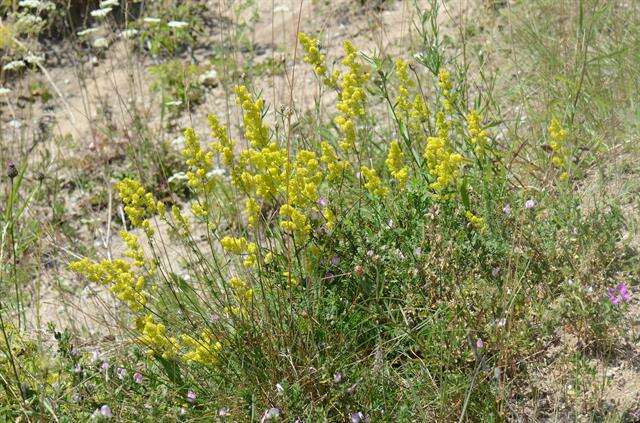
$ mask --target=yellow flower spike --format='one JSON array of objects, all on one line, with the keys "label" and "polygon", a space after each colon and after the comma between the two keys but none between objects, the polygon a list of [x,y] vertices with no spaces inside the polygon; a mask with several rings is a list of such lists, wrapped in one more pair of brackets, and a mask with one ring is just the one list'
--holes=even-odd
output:
[{"label": "yellow flower spike", "polygon": [[303,58],[303,62],[310,64],[313,68],[314,72],[324,84],[331,88],[337,88],[337,81],[339,77],[339,71],[334,71],[331,76],[328,75],[325,60],[325,55],[319,52],[319,41],[315,38],[311,37],[304,33],[300,32],[298,35],[299,40],[306,54]]},{"label": "yellow flower spike", "polygon": [[560,174],[559,179],[562,181],[568,180],[569,176],[568,167],[570,160],[570,153],[566,143],[568,135],[567,131],[562,127],[560,122],[557,118],[553,118],[549,126],[548,130],[550,138],[549,143],[552,150],[552,155],[551,160],[552,164],[560,170]]},{"label": "yellow flower spike", "polygon": [[427,144],[424,156],[426,160],[429,172],[436,180],[429,185],[438,193],[457,183],[457,180],[460,173],[460,168],[464,159],[460,154],[452,152],[448,140],[440,137],[428,137]]},{"label": "yellow flower spike", "polygon": [[138,338],[138,342],[149,349],[148,353],[158,355],[166,359],[170,359],[176,356],[179,350],[179,344],[176,338],[167,336],[166,331],[166,327],[161,323],[156,323],[152,315],[149,314],[136,324],[141,334]]},{"label": "yellow flower spike", "polygon": [[148,237],[152,237],[154,232],[147,218],[158,211],[158,204],[154,199],[151,193],[147,193],[139,181],[134,180],[130,178],[126,178],[116,184],[116,188],[124,204],[124,210],[133,227],[138,227],[144,229]]},{"label": "yellow flower spike", "polygon": [[211,148],[217,152],[221,157],[222,163],[230,168],[233,168],[234,156],[234,143],[229,138],[227,128],[221,124],[216,116],[211,113],[208,117],[208,121],[211,132],[211,136],[217,141],[211,142]]},{"label": "yellow flower spike", "polygon": [[213,166],[213,153],[202,150],[199,139],[192,128],[188,128],[184,130],[185,145],[182,154],[189,169],[186,175],[188,184],[197,194],[204,198],[208,195],[212,188],[215,180],[208,176]]},{"label": "yellow flower spike", "polygon": [[327,229],[332,230],[335,226],[336,219],[335,215],[332,210],[328,208],[324,208],[322,211],[322,214],[326,221],[326,225]]},{"label": "yellow flower spike", "polygon": [[465,214],[466,217],[473,227],[481,233],[485,233],[487,228],[486,229],[486,224],[484,219],[482,217],[478,216],[471,212],[472,211],[467,210]]},{"label": "yellow flower spike", "polygon": [[383,185],[381,180],[374,169],[372,169],[366,166],[361,166],[361,173],[365,180],[365,188],[372,194],[380,196],[386,196],[388,193],[388,188]]},{"label": "yellow flower spike", "polygon": [[246,87],[241,85],[235,87],[235,91],[237,98],[239,104],[243,110],[243,120],[245,133],[245,137],[254,148],[263,148],[269,144],[269,133],[268,129],[264,124],[262,118],[262,113],[264,102],[261,98],[253,101]]},{"label": "yellow flower spike", "polygon": [[348,70],[343,76],[340,85],[340,98],[336,107],[341,114],[335,118],[335,122],[342,132],[342,138],[339,144],[343,150],[348,150],[354,147],[356,142],[356,127],[355,120],[365,115],[366,94],[364,88],[365,83],[369,80],[369,75],[364,69],[363,65],[359,62],[357,51],[349,41],[345,41],[343,46],[345,53],[345,57],[342,63]]},{"label": "yellow flower spike", "polygon": [[324,141],[321,144],[322,155],[320,159],[322,163],[324,163],[327,169],[328,173],[327,179],[331,182],[337,182],[342,176],[349,168],[349,163],[346,161],[339,160],[338,156],[331,145],[328,142]]},{"label": "yellow flower spike", "polygon": [[[120,300],[124,302],[132,311],[139,311],[146,304],[147,298],[146,292],[144,291],[145,283],[144,277],[135,275],[130,264],[125,261],[120,259],[114,260],[104,260],[100,262],[93,262],[87,258],[70,263],[70,269],[75,272],[83,275],[92,282],[109,286],[110,291]],[[134,242],[129,237],[129,244]]]},{"label": "yellow flower spike", "polygon": [[249,227],[253,228],[258,222],[260,214],[260,206],[254,198],[248,198],[245,203],[245,210],[247,214],[247,218]]},{"label": "yellow flower spike", "polygon": [[125,252],[125,256],[131,258],[135,266],[141,268],[145,266],[145,259],[144,254],[140,245],[137,237],[129,232],[125,231],[121,231],[120,234],[121,239],[123,240],[128,250]]},{"label": "yellow flower spike", "polygon": [[280,209],[280,215],[289,220],[282,220],[280,223],[281,228],[294,234],[303,239],[309,235],[311,231],[311,226],[306,215],[296,208],[295,208],[289,204],[283,204]]},{"label": "yellow flower spike", "polygon": [[220,241],[224,250],[230,253],[238,255],[246,255],[245,259],[243,263],[245,267],[251,267],[255,265],[257,260],[258,245],[252,242],[248,242],[244,237],[235,238],[230,236],[226,236]]},{"label": "yellow flower spike", "polygon": [[447,114],[451,114],[453,111],[453,104],[454,100],[453,95],[451,92],[452,89],[451,76],[449,71],[443,68],[439,71],[438,80],[439,78],[438,86],[440,87],[443,98],[442,102],[444,109]]},{"label": "yellow flower spike", "polygon": [[395,140],[391,142],[389,151],[385,162],[389,171],[393,177],[397,181],[399,186],[403,187],[406,183],[408,178],[408,174],[409,170],[407,166],[403,166],[404,160],[404,154],[401,149],[398,141]]},{"label": "yellow flower spike", "polygon": [[470,137],[469,142],[474,149],[475,153],[479,156],[485,155],[488,147],[488,138],[487,133],[481,126],[481,116],[477,111],[473,110],[468,113],[466,119]]},{"label": "yellow flower spike", "polygon": [[414,98],[409,114],[408,129],[412,138],[417,140],[418,143],[424,142],[426,139],[423,125],[429,122],[430,115],[430,111],[426,103],[421,95],[417,94]]},{"label": "yellow flower spike", "polygon": [[222,345],[221,342],[215,340],[212,334],[209,330],[206,330],[201,333],[200,337],[196,339],[189,335],[182,335],[182,341],[184,346],[190,350],[183,354],[183,359],[188,362],[195,362],[204,365],[212,366],[218,364],[219,358],[219,353],[222,349]]},{"label": "yellow flower spike", "polygon": [[396,74],[399,80],[398,93],[396,103],[396,108],[404,114],[408,113],[410,109],[409,96],[409,89],[413,86],[412,82],[409,78],[408,67],[407,63],[400,58],[396,60],[395,67]]}]

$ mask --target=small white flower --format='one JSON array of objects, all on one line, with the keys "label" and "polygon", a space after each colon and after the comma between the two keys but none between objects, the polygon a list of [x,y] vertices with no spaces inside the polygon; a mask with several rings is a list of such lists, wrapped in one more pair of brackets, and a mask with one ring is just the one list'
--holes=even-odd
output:
[{"label": "small white flower", "polygon": [[147,17],[148,18],[144,18],[143,21],[144,23],[155,24],[160,23],[161,21],[161,20],[157,18]]},{"label": "small white flower", "polygon": [[178,29],[185,28],[189,25],[187,22],[181,21],[170,21],[168,24],[169,27],[172,28]]},{"label": "small white flower", "polygon": [[16,60],[8,63],[4,65],[3,70],[7,71],[8,70],[17,70],[22,68],[25,66],[25,62],[21,60]]},{"label": "small white flower", "polygon": [[27,8],[31,8],[36,9],[41,5],[41,2],[38,0],[23,0],[19,2],[19,6]]},{"label": "small white flower", "polygon": [[178,172],[169,177],[167,181],[170,183],[174,181],[185,181],[188,179],[185,173],[183,172]]},{"label": "small white flower", "polygon": [[36,55],[31,53],[24,57],[25,61],[30,64],[37,65],[38,65],[44,62],[44,56],[38,55]]},{"label": "small white flower", "polygon": [[93,46],[96,48],[105,48],[109,46],[109,42],[106,38],[100,37],[102,38],[98,38],[93,42]]},{"label": "small white flower", "polygon": [[0,87],[0,96],[4,96],[11,93],[12,91],[9,89],[4,87]]},{"label": "small white flower", "polygon": [[115,7],[119,6],[119,1],[117,0],[104,0],[100,2],[100,8],[106,8],[115,6]]},{"label": "small white flower", "polygon": [[112,7],[107,7],[105,8],[97,9],[90,12],[92,13],[90,13],[92,17],[99,18],[104,18],[112,11]]},{"label": "small white flower", "polygon": [[217,168],[213,169],[207,173],[207,177],[211,178],[225,175],[225,169],[221,168]]},{"label": "small white flower", "polygon": [[87,29],[77,32],[77,36],[82,37],[89,35],[98,31],[98,28],[87,28]]},{"label": "small white flower", "polygon": [[283,393],[284,391],[284,390],[283,386],[279,383],[276,384],[276,389],[278,393]]},{"label": "small white flower", "polygon": [[291,11],[290,10],[289,7],[283,4],[281,4],[276,6],[275,6],[273,10],[274,13],[287,12]]},{"label": "small white flower", "polygon": [[166,106],[171,107],[178,107],[183,104],[181,100],[172,100],[174,101],[169,101],[165,103]]},{"label": "small white flower", "polygon": [[128,30],[124,30],[120,33],[120,37],[127,39],[128,39],[132,38],[138,34],[138,30],[134,29],[126,29]]}]

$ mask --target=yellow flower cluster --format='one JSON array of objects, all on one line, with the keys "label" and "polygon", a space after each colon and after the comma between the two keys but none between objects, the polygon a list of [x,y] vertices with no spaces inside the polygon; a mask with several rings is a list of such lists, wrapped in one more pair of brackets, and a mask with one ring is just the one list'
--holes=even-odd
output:
[{"label": "yellow flower cluster", "polygon": [[570,154],[566,144],[567,136],[567,132],[561,125],[557,118],[553,118],[548,129],[550,137],[550,141],[549,143],[553,153],[551,161],[557,168],[561,170],[560,180],[567,180],[569,176],[568,167],[568,162]]},{"label": "yellow flower cluster", "polygon": [[256,243],[247,241],[245,237],[239,237],[237,238],[229,236],[225,236],[220,242],[224,250],[230,253],[238,255],[246,255],[245,259],[243,263],[245,267],[250,267],[256,264],[257,258],[258,247]]},{"label": "yellow flower cluster", "polygon": [[214,365],[218,363],[219,353],[222,349],[222,345],[220,341],[215,340],[212,334],[209,330],[204,330],[198,339],[195,338],[189,335],[182,335],[183,344],[190,350],[183,354],[183,359],[186,361],[190,361],[209,366]]},{"label": "yellow flower cluster", "polygon": [[328,181],[333,183],[339,181],[344,174],[349,168],[349,162],[344,160],[340,160],[337,155],[332,146],[328,142],[324,141],[321,144],[322,155],[320,159],[324,163],[326,167],[328,172],[327,177]]},{"label": "yellow flower cluster", "polygon": [[262,114],[264,103],[264,99],[260,98],[253,101],[246,87],[241,85],[235,87],[235,91],[238,103],[244,111],[243,120],[245,137],[254,148],[261,148],[266,146],[269,142],[269,134],[268,129],[262,120]]},{"label": "yellow flower cluster", "polygon": [[440,88],[443,98],[442,103],[446,114],[451,114],[453,110],[453,104],[452,85],[451,81],[450,72],[443,68],[439,72],[439,80],[438,84]]},{"label": "yellow flower cluster", "polygon": [[485,220],[481,217],[476,215],[472,212],[468,210],[467,210],[465,214],[466,217],[473,227],[481,233],[485,233],[486,231],[486,225]]},{"label": "yellow flower cluster", "polygon": [[408,125],[407,125],[411,138],[415,140],[418,145],[422,144],[425,139],[425,134],[424,125],[429,122],[430,115],[430,111],[424,99],[421,94],[416,94],[409,113]]},{"label": "yellow flower cluster", "polygon": [[403,59],[397,58],[395,65],[395,70],[399,81],[397,98],[396,103],[396,108],[404,114],[409,113],[410,109],[409,94],[409,89],[413,86],[412,82],[409,78],[408,67],[407,63]]},{"label": "yellow flower cluster", "polygon": [[160,202],[155,201],[151,193],[147,193],[139,181],[134,180],[130,178],[126,178],[115,185],[124,204],[124,210],[133,227],[141,227],[150,238],[154,233],[150,223],[148,217],[156,213],[164,214],[164,204]]},{"label": "yellow flower cluster", "polygon": [[325,55],[320,52],[318,39],[311,37],[304,33],[300,32],[298,36],[300,43],[305,51],[305,55],[303,61],[311,65],[316,75],[322,80],[324,84],[331,88],[337,88],[337,81],[339,77],[339,71],[335,70],[331,76],[329,76],[327,70],[325,62]]},{"label": "yellow flower cluster", "polygon": [[322,214],[326,221],[325,225],[326,225],[327,229],[332,230],[335,226],[336,221],[336,217],[334,213],[330,208],[326,207],[322,209]]},{"label": "yellow flower cluster", "polygon": [[127,250],[124,255],[132,259],[134,266],[141,268],[146,265],[144,254],[140,245],[137,237],[129,232],[125,231],[120,231],[120,237],[124,242],[127,248]]},{"label": "yellow flower cluster", "polygon": [[444,115],[441,111],[437,116],[438,128],[438,136],[428,138],[424,156],[426,160],[428,169],[430,173],[436,180],[429,185],[438,193],[440,193],[451,185],[455,184],[460,173],[460,168],[463,161],[462,155],[454,152],[450,144],[448,132],[448,124],[445,120]]},{"label": "yellow flower cluster", "polygon": [[254,292],[244,280],[236,276],[237,277],[232,277],[229,281],[229,285],[230,285],[237,299],[240,303],[244,303],[249,302],[253,299]]},{"label": "yellow flower cluster", "polygon": [[303,238],[311,232],[311,226],[307,217],[304,212],[305,209],[315,204],[318,198],[318,189],[319,185],[322,180],[322,173],[319,169],[319,163],[315,153],[307,150],[300,150],[296,155],[295,164],[292,172],[288,172],[286,194],[287,203],[281,206],[280,211],[280,215],[287,218],[280,223],[282,228],[295,234]]},{"label": "yellow flower cluster", "polygon": [[279,146],[273,141],[263,148],[259,149],[248,149],[241,152],[240,157],[240,165],[243,170],[240,175],[240,187],[249,194],[255,193],[260,197],[264,199],[272,199],[284,185],[286,174],[282,171],[286,168],[287,162],[287,151]]},{"label": "yellow flower cluster", "polygon": [[287,219],[281,221],[280,225],[283,229],[292,233],[299,237],[304,238],[311,232],[311,226],[307,217],[304,213],[289,204],[283,204],[280,209],[280,215]]},{"label": "yellow flower cluster", "polygon": [[367,190],[372,194],[382,196],[386,196],[388,193],[388,188],[384,186],[381,179],[377,174],[375,170],[366,166],[361,166],[361,173],[365,180],[366,181],[364,185]]},{"label": "yellow flower cluster", "polygon": [[70,263],[70,269],[85,276],[88,280],[97,283],[108,285],[110,290],[119,299],[125,303],[132,311],[137,311],[143,308],[147,301],[147,296],[144,290],[145,284],[145,278],[142,276],[136,276],[129,263],[121,259],[111,260],[104,260],[97,263],[86,258]]},{"label": "yellow flower cluster", "polygon": [[393,177],[398,183],[401,187],[405,185],[409,174],[409,170],[407,166],[404,166],[404,155],[397,140],[393,140],[390,145],[390,148],[385,162],[389,171]]},{"label": "yellow flower cluster", "polygon": [[341,79],[340,86],[341,89],[339,101],[336,107],[340,113],[335,119],[335,122],[341,130],[343,135],[340,144],[342,149],[347,150],[355,147],[356,139],[356,119],[365,115],[365,108],[366,94],[363,87],[369,78],[369,74],[365,70],[363,66],[359,61],[357,51],[349,41],[345,41],[343,45],[345,53],[345,57],[342,63],[348,69]]},{"label": "yellow flower cluster", "polygon": [[478,156],[482,156],[485,155],[488,147],[488,134],[481,126],[481,116],[477,111],[473,110],[467,114],[466,120],[470,136],[469,142]]},{"label": "yellow flower cluster", "polygon": [[137,329],[141,334],[138,338],[138,342],[149,349],[149,353],[158,355],[165,359],[170,359],[176,356],[179,350],[179,344],[176,338],[167,336],[165,324],[160,323],[156,323],[152,315],[148,314],[144,318],[140,319],[136,322]]},{"label": "yellow flower cluster", "polygon": [[217,152],[221,157],[223,165],[233,169],[234,153],[233,151],[234,147],[234,143],[229,139],[228,135],[227,128],[221,124],[216,116],[211,113],[208,117],[208,121],[211,132],[211,136],[217,141],[211,142],[211,148]]},{"label": "yellow flower cluster", "polygon": [[190,168],[186,175],[189,186],[198,193],[210,191],[213,181],[209,177],[208,173],[211,171],[213,163],[213,153],[209,151],[204,151],[201,147],[199,139],[192,128],[188,128],[184,130],[185,146],[182,153],[186,165]]}]

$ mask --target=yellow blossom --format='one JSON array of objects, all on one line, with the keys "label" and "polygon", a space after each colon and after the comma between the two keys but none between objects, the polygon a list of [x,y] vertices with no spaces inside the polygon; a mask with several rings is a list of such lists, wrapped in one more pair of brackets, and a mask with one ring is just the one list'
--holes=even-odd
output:
[{"label": "yellow blossom", "polygon": [[566,144],[567,136],[567,131],[562,127],[560,122],[557,118],[553,118],[548,129],[550,137],[549,144],[552,150],[552,156],[551,160],[554,166],[555,166],[561,171],[560,176],[560,180],[567,180],[569,176],[568,170],[570,154]]},{"label": "yellow blossom", "polygon": [[305,51],[305,55],[303,58],[303,62],[310,64],[313,68],[315,74],[322,80],[324,84],[331,88],[337,88],[337,80],[339,77],[339,71],[334,71],[329,77],[325,62],[325,55],[320,52],[319,47],[319,41],[315,38],[311,37],[304,33],[300,32],[298,36],[300,43]]},{"label": "yellow blossom", "polygon": [[341,88],[339,101],[336,107],[340,114],[335,118],[335,122],[342,131],[342,138],[340,142],[341,148],[345,150],[353,148],[356,142],[356,120],[365,115],[365,110],[366,94],[364,88],[364,84],[369,80],[369,75],[359,61],[357,51],[349,41],[345,41],[343,46],[345,54],[342,64],[347,67],[347,71],[343,76],[339,86]]},{"label": "yellow blossom", "polygon": [[322,163],[324,163],[327,169],[328,173],[327,178],[329,182],[336,182],[340,180],[344,173],[349,167],[349,163],[347,161],[341,160],[338,157],[332,146],[328,142],[324,141],[321,144],[322,155],[321,158]]},{"label": "yellow blossom", "polygon": [[70,263],[70,269],[83,275],[92,282],[109,286],[110,291],[120,300],[127,304],[131,310],[137,311],[143,308],[147,301],[147,295],[144,290],[145,284],[145,278],[142,276],[136,276],[129,263],[121,259],[111,260],[104,260],[100,262],[93,262],[87,258]]},{"label": "yellow blossom", "polygon": [[397,140],[393,140],[390,145],[390,148],[385,162],[389,171],[393,177],[398,183],[401,187],[405,185],[408,178],[408,167],[403,165],[404,159],[404,155]]},{"label": "yellow blossom", "polygon": [[158,211],[158,206],[151,193],[146,192],[140,182],[129,178],[126,178],[116,184],[116,188],[124,204],[124,210],[133,227],[141,227],[150,238],[153,234],[153,230],[149,221],[148,217],[154,214]]},{"label": "yellow blossom", "polygon": [[398,92],[396,103],[396,108],[404,114],[408,113],[410,109],[409,96],[409,90],[413,85],[409,77],[408,70],[408,66],[406,62],[398,57],[395,64],[395,70],[399,81]]},{"label": "yellow blossom", "polygon": [[361,173],[365,180],[365,188],[372,194],[382,196],[386,196],[388,193],[388,188],[383,185],[382,181],[374,169],[370,168],[366,166],[361,166]]},{"label": "yellow blossom", "polygon": [[465,214],[466,217],[473,227],[477,229],[480,233],[485,233],[486,231],[486,225],[485,221],[482,217],[478,216],[471,212],[472,211],[467,210]]},{"label": "yellow blossom", "polygon": [[183,354],[184,361],[190,361],[209,366],[217,364],[219,353],[222,349],[222,345],[220,341],[215,340],[210,330],[204,330],[201,334],[199,338],[195,338],[189,335],[182,335],[183,344],[190,350]]},{"label": "yellow blossom", "polygon": [[466,120],[470,136],[469,141],[475,152],[479,157],[485,154],[488,147],[488,138],[487,133],[481,126],[481,117],[477,111],[473,110],[468,113]]},{"label": "yellow blossom", "polygon": [[243,111],[243,120],[245,137],[254,148],[261,148],[266,146],[269,142],[269,131],[262,119],[262,114],[264,105],[264,101],[261,97],[253,101],[250,94],[245,86],[240,85],[235,87],[235,92],[237,96],[237,100]]},{"label": "yellow blossom", "polygon": [[170,337],[166,334],[166,328],[164,324],[160,323],[156,323],[152,315],[149,314],[137,322],[137,328],[141,334],[138,338],[138,342],[150,349],[149,353],[158,355],[165,359],[170,359],[176,356],[179,349],[179,344],[176,338]]}]

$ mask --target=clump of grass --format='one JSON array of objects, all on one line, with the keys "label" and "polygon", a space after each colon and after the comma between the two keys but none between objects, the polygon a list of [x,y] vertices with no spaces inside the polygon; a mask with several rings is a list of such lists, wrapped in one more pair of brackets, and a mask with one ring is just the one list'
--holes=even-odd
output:
[{"label": "clump of grass", "polygon": [[[305,59],[317,75],[318,93],[334,91],[336,103],[317,102],[332,119],[312,122],[306,132],[283,107],[269,122],[266,102],[250,85],[237,85],[234,90],[242,123],[237,136],[214,115],[209,115],[209,141],[187,127],[182,155],[186,185],[174,186],[187,205],[165,201],[168,188],[146,177],[124,177],[115,184],[123,208],[122,255],[95,260],[81,257],[69,267],[90,282],[106,286],[122,305],[120,351],[83,349],[69,333],[52,331],[58,350],[55,363],[38,363],[36,352],[17,362],[14,352],[34,350],[3,322],[2,386],[14,401],[3,405],[8,415],[137,420],[151,417],[200,419],[340,421],[503,420],[518,417],[510,404],[528,393],[522,388],[530,361],[547,350],[561,331],[581,340],[584,353],[612,354],[622,330],[633,281],[623,272],[637,264],[632,254],[621,249],[626,224],[619,204],[609,198],[597,198],[589,209],[574,195],[580,174],[579,147],[571,115],[551,112],[543,125],[549,148],[535,147],[546,177],[530,177],[526,169],[511,167],[513,140],[496,136],[507,132],[507,121],[493,108],[495,92],[472,92],[465,69],[443,54],[434,10],[421,16],[422,51],[415,58],[366,56],[347,40],[340,63],[331,69],[317,39],[300,33]],[[174,60],[154,67],[158,90],[185,105],[196,103],[195,70]]]}]

